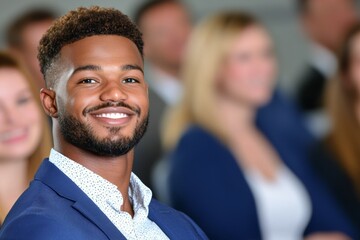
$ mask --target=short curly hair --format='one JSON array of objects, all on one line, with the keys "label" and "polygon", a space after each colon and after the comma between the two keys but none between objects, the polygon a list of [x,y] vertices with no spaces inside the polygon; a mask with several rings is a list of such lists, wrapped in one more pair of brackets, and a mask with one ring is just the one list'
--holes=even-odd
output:
[{"label": "short curly hair", "polygon": [[137,26],[131,21],[129,17],[118,10],[113,8],[105,8],[97,6],[93,6],[88,8],[80,7],[69,12],[54,22],[54,23],[43,36],[40,42],[39,47],[38,59],[40,64],[41,71],[48,87],[54,85],[57,73],[48,74],[50,70],[54,68],[54,64],[60,56],[60,51],[64,46],[91,36],[102,35],[117,35],[130,39],[136,46],[143,58],[143,45],[142,35]]}]

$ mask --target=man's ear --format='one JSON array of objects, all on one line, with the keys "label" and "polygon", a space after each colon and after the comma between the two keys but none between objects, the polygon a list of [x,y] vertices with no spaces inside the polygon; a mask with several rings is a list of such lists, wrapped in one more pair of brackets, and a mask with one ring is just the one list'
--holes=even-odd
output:
[{"label": "man's ear", "polygon": [[56,92],[51,89],[46,88],[42,88],[40,91],[40,97],[43,108],[46,114],[53,118],[57,118],[58,116],[58,111],[56,101]]}]

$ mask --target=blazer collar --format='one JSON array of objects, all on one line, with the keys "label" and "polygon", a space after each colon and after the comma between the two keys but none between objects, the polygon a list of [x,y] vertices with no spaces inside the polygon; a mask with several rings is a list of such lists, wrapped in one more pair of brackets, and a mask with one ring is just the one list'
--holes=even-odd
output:
[{"label": "blazer collar", "polygon": [[[115,239],[117,240],[126,239],[122,234],[97,206],[91,200],[84,192],[79,188],[61,171],[47,159],[45,159],[39,169],[35,176],[35,180],[41,181],[62,197],[74,202],[72,207],[78,211],[99,228],[110,240]],[[171,211],[169,207],[166,207],[158,203],[153,199],[149,206],[149,219],[157,224],[162,231],[171,239],[175,234],[169,226],[169,218],[171,218]]]},{"label": "blazer collar", "polygon": [[35,180],[40,181],[49,187],[62,197],[74,202],[75,203],[71,206],[78,211],[90,221],[94,224],[110,239],[126,239],[121,233],[114,225],[98,207],[91,200],[84,192],[79,188],[61,171],[46,158],[41,165],[38,171],[35,176]]},{"label": "blazer collar", "polygon": [[159,204],[156,200],[152,199],[152,200],[149,206],[149,219],[158,225],[158,226],[171,240],[173,235],[175,235],[171,228],[169,226],[171,225],[169,219],[170,217],[171,219],[171,213],[170,208]]}]

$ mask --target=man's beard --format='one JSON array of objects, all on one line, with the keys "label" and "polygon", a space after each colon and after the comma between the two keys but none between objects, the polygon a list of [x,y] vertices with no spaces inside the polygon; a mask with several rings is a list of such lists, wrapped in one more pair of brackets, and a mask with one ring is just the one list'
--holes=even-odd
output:
[{"label": "man's beard", "polygon": [[[122,137],[113,141],[110,136],[103,139],[99,139],[94,135],[94,131],[91,125],[83,123],[78,120],[74,117],[67,114],[65,111],[61,114],[59,114],[59,124],[61,133],[65,140],[69,143],[81,149],[92,153],[98,156],[111,157],[115,157],[120,156],[126,154],[135,147],[145,133],[148,125],[148,115],[140,122],[138,122],[132,137]],[[121,129],[121,127],[109,127],[108,132],[113,135],[117,134]]]}]

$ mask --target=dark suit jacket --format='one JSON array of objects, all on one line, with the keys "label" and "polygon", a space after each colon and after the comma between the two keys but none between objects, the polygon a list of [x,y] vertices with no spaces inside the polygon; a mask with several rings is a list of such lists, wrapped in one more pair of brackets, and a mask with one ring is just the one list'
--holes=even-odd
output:
[{"label": "dark suit jacket", "polygon": [[[19,199],[11,210],[4,222],[0,232],[0,240],[27,240],[31,239],[42,240],[85,240],[94,239],[98,240],[105,239],[117,240],[126,238],[121,233],[91,200],[65,175],[54,165],[45,159],[30,186]],[[206,237],[193,221],[189,219],[186,215],[161,204],[153,199],[149,207],[149,218],[157,224],[170,239],[206,239]]]},{"label": "dark suit jacket", "polygon": [[336,199],[339,204],[356,227],[360,234],[360,196],[356,190],[354,185],[350,178],[335,157],[331,152],[324,142],[320,142],[313,147],[310,162],[315,171]]},{"label": "dark suit jacket", "polygon": [[[255,200],[243,173],[229,149],[217,138],[199,126],[192,126],[183,136],[174,152],[170,157],[171,163],[170,177],[169,181],[171,198],[174,207],[184,212],[194,219],[211,239],[233,239],[256,240],[262,239]],[[309,149],[314,140],[302,124],[299,114],[291,103],[277,91],[270,103],[258,112],[257,125],[262,132],[277,151],[284,163],[299,179],[303,183],[309,194],[312,204],[312,216],[304,235],[320,231],[340,231],[351,236],[355,235],[352,227],[348,220],[328,193],[314,175],[307,161]]]},{"label": "dark suit jacket", "polygon": [[324,93],[326,85],[326,77],[314,67],[309,65],[305,71],[304,74],[300,80],[300,84],[296,96],[297,102],[300,108],[305,112],[313,111],[321,109],[323,107],[323,103]]},{"label": "dark suit jacket", "polygon": [[149,123],[147,131],[135,149],[135,158],[134,162],[133,171],[154,193],[154,189],[152,185],[151,177],[152,171],[157,162],[163,157],[163,151],[162,147],[160,134],[161,130],[161,125],[164,113],[167,107],[164,101],[149,87],[149,108],[150,114],[149,119]]}]

